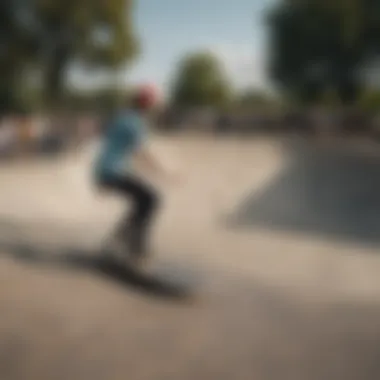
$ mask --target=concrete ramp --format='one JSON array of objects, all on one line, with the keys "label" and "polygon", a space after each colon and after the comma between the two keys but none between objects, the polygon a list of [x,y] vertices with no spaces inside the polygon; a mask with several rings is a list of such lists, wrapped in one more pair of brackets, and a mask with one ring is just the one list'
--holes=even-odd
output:
[{"label": "concrete ramp", "polygon": [[319,146],[305,143],[290,150],[293,156],[287,168],[277,177],[257,194],[247,197],[241,204],[233,217],[233,222],[236,227],[247,228],[262,227],[270,229],[287,231],[312,235],[363,244],[380,245],[380,155],[342,146]]}]

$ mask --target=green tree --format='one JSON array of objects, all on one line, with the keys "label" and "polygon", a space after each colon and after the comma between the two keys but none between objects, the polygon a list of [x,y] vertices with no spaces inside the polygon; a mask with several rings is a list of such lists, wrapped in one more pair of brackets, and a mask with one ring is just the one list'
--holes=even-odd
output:
[{"label": "green tree", "polygon": [[264,91],[252,88],[245,91],[238,95],[236,100],[236,104],[239,108],[248,109],[255,109],[265,107],[269,107],[273,106],[277,102],[271,96]]},{"label": "green tree", "polygon": [[137,42],[133,32],[132,15],[132,0],[34,0],[36,19],[40,29],[41,43],[41,62],[45,69],[45,80],[47,95],[51,100],[62,93],[65,77],[67,70],[74,62],[85,66],[89,69],[108,69],[115,70],[133,58],[137,52]]},{"label": "green tree", "polygon": [[9,101],[20,87],[23,77],[30,74],[36,68],[40,69],[45,95],[45,100],[54,103],[58,101],[63,92],[67,71],[74,65],[82,65],[88,69],[105,70],[116,70],[131,60],[136,54],[138,49],[132,21],[132,0],[2,0],[0,7],[0,65],[2,69],[2,78],[0,82],[0,97]]},{"label": "green tree", "polygon": [[269,18],[269,24],[271,47],[271,75],[283,91],[295,98],[307,101],[316,101],[331,88],[338,93],[341,100],[346,104],[357,100],[365,83],[362,74],[363,69],[373,56],[380,53],[380,3],[376,0],[339,0],[335,1],[319,0],[282,0],[271,12]]},{"label": "green tree", "polygon": [[182,107],[221,107],[226,105],[230,98],[231,92],[231,88],[222,66],[216,57],[209,53],[203,52],[196,53],[187,55],[180,63],[173,84],[171,95],[173,104]]},{"label": "green tree", "polygon": [[37,53],[37,40],[34,35],[30,31],[24,5],[20,0],[3,0],[0,4],[0,67],[1,71],[0,82],[0,112],[8,111],[15,108],[17,104],[18,94],[25,69],[36,57]]},{"label": "green tree", "polygon": [[362,93],[360,98],[359,99],[359,105],[362,110],[369,112],[378,112],[380,109],[380,90],[370,90],[368,89]]}]

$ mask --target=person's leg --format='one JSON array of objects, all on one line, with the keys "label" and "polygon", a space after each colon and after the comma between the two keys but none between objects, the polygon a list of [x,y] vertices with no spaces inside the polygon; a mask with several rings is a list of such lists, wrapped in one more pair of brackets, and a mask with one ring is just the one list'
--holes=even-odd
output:
[{"label": "person's leg", "polygon": [[124,237],[128,243],[132,254],[139,256],[146,254],[148,250],[148,239],[149,231],[152,225],[153,219],[159,204],[159,197],[157,191],[151,186],[145,183],[140,179],[133,176],[123,176],[107,182],[107,186],[121,193],[130,199],[132,205],[132,209],[118,229],[118,233]]}]

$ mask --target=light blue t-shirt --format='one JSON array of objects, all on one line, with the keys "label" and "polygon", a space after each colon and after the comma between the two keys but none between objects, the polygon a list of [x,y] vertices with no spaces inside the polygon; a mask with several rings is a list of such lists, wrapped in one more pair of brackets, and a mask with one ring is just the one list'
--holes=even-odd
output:
[{"label": "light blue t-shirt", "polygon": [[95,174],[96,180],[100,181],[113,178],[121,174],[126,164],[128,167],[128,161],[136,150],[140,147],[145,137],[145,124],[143,119],[137,112],[131,111],[123,111],[111,120],[107,126],[99,157],[95,163]]}]

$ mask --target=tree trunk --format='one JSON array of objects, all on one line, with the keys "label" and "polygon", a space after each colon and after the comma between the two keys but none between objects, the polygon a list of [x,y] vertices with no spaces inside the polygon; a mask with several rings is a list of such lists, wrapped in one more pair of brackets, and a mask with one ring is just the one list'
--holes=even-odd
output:
[{"label": "tree trunk", "polygon": [[55,107],[59,105],[63,95],[64,89],[66,70],[68,65],[69,55],[68,49],[65,47],[59,47],[53,55],[48,65],[45,78],[46,92],[46,101],[49,107]]}]

